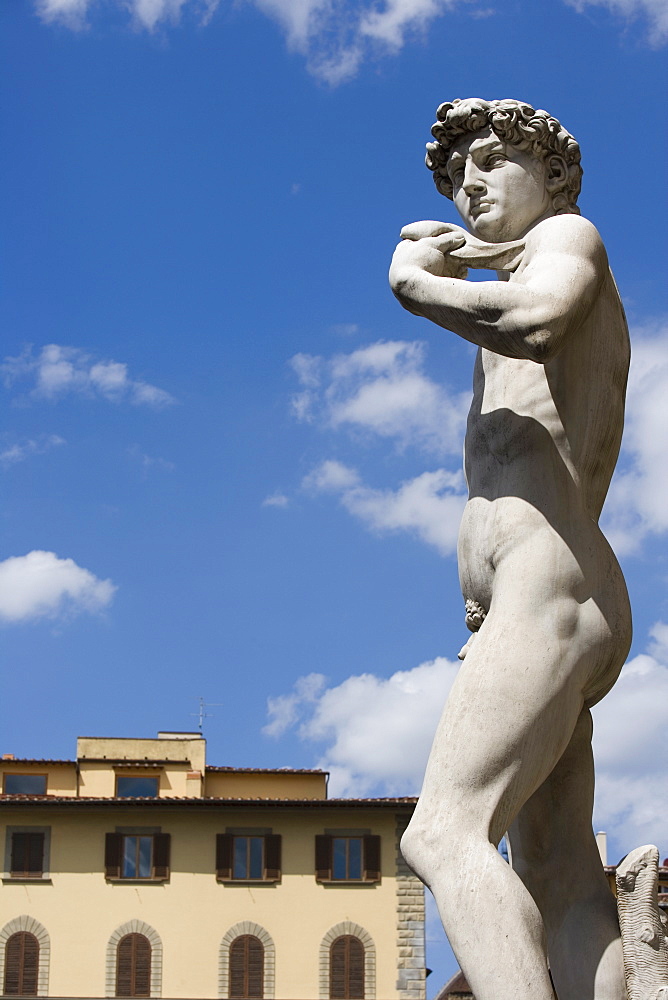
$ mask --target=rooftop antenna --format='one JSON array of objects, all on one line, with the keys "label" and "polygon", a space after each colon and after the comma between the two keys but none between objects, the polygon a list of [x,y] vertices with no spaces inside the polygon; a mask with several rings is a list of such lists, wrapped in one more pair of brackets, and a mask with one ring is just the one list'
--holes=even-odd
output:
[{"label": "rooftop antenna", "polygon": [[203,731],[203,725],[204,719],[213,717],[213,714],[208,713],[204,710],[209,707],[222,707],[222,703],[206,703],[203,697],[199,697],[199,708],[197,713],[190,713],[190,715],[198,718],[198,728],[201,734]]}]

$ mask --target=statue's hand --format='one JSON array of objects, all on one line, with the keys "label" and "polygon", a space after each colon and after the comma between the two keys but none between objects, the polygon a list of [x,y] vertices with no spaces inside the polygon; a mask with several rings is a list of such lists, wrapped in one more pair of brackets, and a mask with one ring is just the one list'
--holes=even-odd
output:
[{"label": "statue's hand", "polygon": [[416,241],[424,238],[435,237],[447,234],[459,234],[464,242],[469,235],[466,230],[458,225],[431,220],[426,220],[413,223],[403,227],[400,234],[402,240],[409,240]]},{"label": "statue's hand", "polygon": [[428,273],[441,277],[465,278],[467,274],[466,264],[449,256],[451,252],[463,246],[466,241],[466,233],[459,226],[431,221],[413,223],[401,230],[402,241],[395,250],[390,271],[390,283],[396,294],[406,277],[408,270],[416,267]]}]

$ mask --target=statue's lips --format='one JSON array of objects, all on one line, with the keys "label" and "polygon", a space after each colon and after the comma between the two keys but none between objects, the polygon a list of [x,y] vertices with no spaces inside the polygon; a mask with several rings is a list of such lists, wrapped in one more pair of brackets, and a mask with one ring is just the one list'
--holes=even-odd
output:
[{"label": "statue's lips", "polygon": [[470,214],[475,218],[484,213],[490,210],[492,206],[490,202],[482,200],[471,203],[470,210]]}]

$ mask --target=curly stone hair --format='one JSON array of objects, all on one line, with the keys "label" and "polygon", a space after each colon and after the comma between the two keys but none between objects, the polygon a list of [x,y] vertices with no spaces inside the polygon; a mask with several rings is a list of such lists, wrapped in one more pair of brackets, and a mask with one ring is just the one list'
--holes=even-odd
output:
[{"label": "curly stone hair", "polygon": [[463,99],[441,104],[437,110],[437,121],[430,130],[436,141],[427,144],[426,166],[434,172],[434,181],[440,193],[453,200],[453,186],[447,172],[447,164],[453,144],[465,133],[475,132],[490,127],[499,138],[544,160],[556,155],[562,159],[567,170],[563,184],[552,196],[555,214],[581,214],[576,202],[580,191],[582,173],[579,144],[558,120],[543,110],[536,110],[529,104],[511,99],[488,101],[478,98]]}]

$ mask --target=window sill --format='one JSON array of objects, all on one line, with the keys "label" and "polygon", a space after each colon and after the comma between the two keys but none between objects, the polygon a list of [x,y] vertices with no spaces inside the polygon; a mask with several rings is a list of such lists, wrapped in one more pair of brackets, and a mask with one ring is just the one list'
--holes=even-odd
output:
[{"label": "window sill", "polygon": [[40,876],[3,876],[1,880],[2,884],[6,885],[15,883],[22,884],[52,884],[52,880],[49,874],[44,874]]},{"label": "window sill", "polygon": [[217,878],[216,880],[218,884],[244,886],[275,886],[279,884],[281,880],[279,879],[237,879]]},{"label": "window sill", "polygon": [[317,884],[325,886],[344,886],[348,887],[355,886],[366,887],[379,885],[382,879],[371,880],[349,879],[332,879],[328,880],[316,879]]},{"label": "window sill", "polygon": [[169,878],[152,878],[148,879],[144,878],[105,877],[105,881],[112,884],[131,885],[163,885],[169,883]]}]

